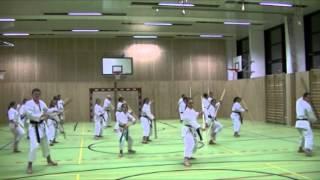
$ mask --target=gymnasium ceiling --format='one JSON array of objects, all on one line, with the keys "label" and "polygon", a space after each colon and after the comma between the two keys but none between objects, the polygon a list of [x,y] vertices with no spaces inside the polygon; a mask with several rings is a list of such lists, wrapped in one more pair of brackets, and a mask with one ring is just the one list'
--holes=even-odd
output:
[{"label": "gymnasium ceiling", "polygon": [[[17,20],[13,22],[0,22],[0,33],[15,32],[24,32],[32,34],[27,37],[124,37],[136,35],[155,35],[165,38],[186,38],[199,37],[200,34],[223,34],[226,38],[231,37],[239,39],[248,35],[249,28],[255,28],[266,29],[282,23],[285,16],[302,16],[320,9],[320,0],[269,0],[267,1],[288,2],[293,3],[295,7],[284,7],[262,6],[258,4],[263,0],[187,0],[187,3],[193,3],[195,7],[176,7],[160,6],[158,2],[181,2],[176,0],[68,0],[0,0],[0,18],[13,18]],[[101,16],[69,16],[68,12],[99,12],[104,14]],[[224,25],[224,21],[248,21],[252,24],[250,26],[230,25]],[[172,26],[152,26],[144,25],[145,22],[161,22],[172,23]],[[71,32],[72,29],[96,29],[101,30],[98,32]],[[184,8],[185,14],[181,13]]]}]

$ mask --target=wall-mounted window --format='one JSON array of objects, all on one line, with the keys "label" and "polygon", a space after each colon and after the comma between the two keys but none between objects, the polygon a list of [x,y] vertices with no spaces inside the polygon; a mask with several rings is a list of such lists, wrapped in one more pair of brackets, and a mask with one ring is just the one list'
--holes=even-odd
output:
[{"label": "wall-mounted window", "polygon": [[286,73],[286,57],[285,36],[284,25],[280,25],[273,28],[269,29],[265,31],[265,43],[266,63],[266,71],[267,75],[273,74]]},{"label": "wall-mounted window", "polygon": [[247,38],[241,39],[237,41],[237,56],[242,56],[242,72],[238,72],[238,79],[250,78],[251,67],[250,58],[249,40],[248,36]]},{"label": "wall-mounted window", "polygon": [[320,10],[316,12],[309,15],[305,16],[304,20],[305,28],[305,33],[306,51],[306,66],[307,70],[318,68],[320,68]]}]

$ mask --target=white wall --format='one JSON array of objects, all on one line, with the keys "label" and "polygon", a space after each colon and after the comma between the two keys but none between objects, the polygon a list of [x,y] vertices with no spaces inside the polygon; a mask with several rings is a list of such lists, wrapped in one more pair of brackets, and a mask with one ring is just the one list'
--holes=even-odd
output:
[{"label": "white wall", "polygon": [[249,32],[249,45],[251,61],[253,61],[253,63],[251,65],[251,72],[252,70],[251,78],[262,77],[266,75],[265,56],[265,47],[264,30],[263,28],[255,27],[250,27]]}]

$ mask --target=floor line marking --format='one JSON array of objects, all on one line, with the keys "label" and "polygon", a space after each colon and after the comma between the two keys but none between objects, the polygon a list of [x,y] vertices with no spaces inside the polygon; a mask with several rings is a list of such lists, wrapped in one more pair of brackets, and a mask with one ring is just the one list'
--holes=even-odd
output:
[{"label": "floor line marking", "polygon": [[277,165],[270,163],[266,163],[267,166],[268,164],[268,166],[273,168],[276,169],[277,169],[284,172],[289,173],[295,176],[302,177],[300,178],[311,180],[311,178],[304,176],[295,172],[289,170],[285,168],[283,168]]}]

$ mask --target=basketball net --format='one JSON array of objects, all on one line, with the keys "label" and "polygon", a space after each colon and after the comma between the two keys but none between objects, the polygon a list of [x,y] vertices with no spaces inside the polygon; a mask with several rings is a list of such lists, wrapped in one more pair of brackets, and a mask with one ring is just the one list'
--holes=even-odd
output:
[{"label": "basketball net", "polygon": [[120,80],[121,76],[121,72],[114,72],[115,81],[116,80]]}]

